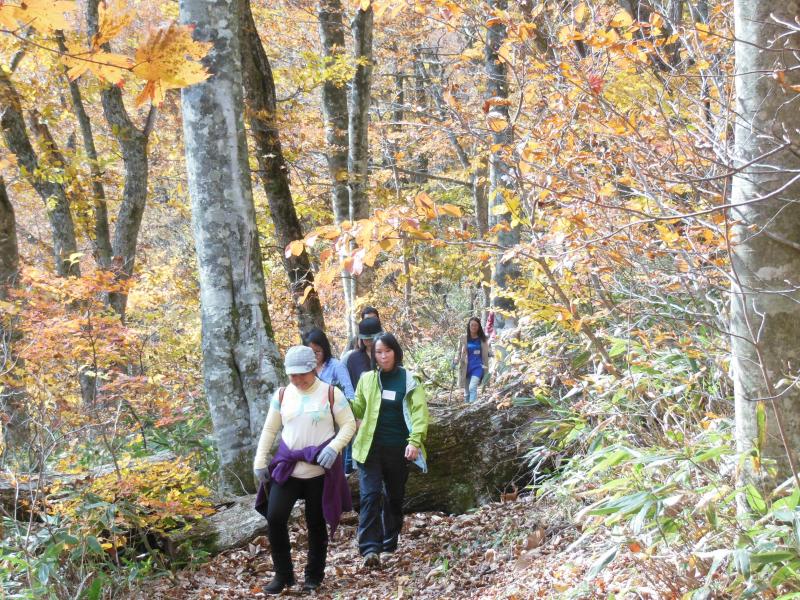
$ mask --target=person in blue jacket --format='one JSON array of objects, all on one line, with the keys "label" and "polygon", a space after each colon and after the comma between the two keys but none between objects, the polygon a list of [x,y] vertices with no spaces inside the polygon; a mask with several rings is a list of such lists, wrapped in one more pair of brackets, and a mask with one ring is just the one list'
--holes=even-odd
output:
[{"label": "person in blue jacket", "polygon": [[457,356],[454,362],[458,365],[458,384],[464,391],[464,402],[476,402],[478,388],[481,383],[485,384],[488,379],[489,371],[488,367],[490,351],[489,343],[478,317],[473,317],[468,320],[466,334],[460,340]]},{"label": "person in blue jacket", "polygon": [[303,345],[310,347],[316,358],[316,373],[319,379],[324,382],[339,388],[344,394],[348,401],[352,401],[355,392],[347,368],[340,360],[332,356],[330,343],[325,333],[317,327],[307,332],[303,337]]}]

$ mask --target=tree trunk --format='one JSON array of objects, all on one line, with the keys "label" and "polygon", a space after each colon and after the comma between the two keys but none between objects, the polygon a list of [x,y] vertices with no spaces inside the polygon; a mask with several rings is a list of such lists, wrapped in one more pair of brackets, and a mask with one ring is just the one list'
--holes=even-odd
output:
[{"label": "tree trunk", "polygon": [[71,255],[78,253],[73,221],[67,196],[63,185],[42,174],[38,157],[31,144],[22,114],[20,99],[7,73],[0,71],[0,124],[5,142],[10,151],[15,154],[29,181],[45,203],[52,234],[56,273],[60,276],[80,276],[79,264],[70,260]]},{"label": "tree trunk", "polygon": [[[373,7],[371,3],[366,11],[358,9],[351,23],[351,29],[354,42],[354,55],[357,63],[351,89],[349,109],[349,143],[348,160],[349,212],[351,221],[369,218],[370,213],[368,193],[368,181],[369,145],[368,138],[372,72],[373,68]],[[355,306],[357,298],[367,292],[371,286],[371,278],[368,274],[369,270],[367,268],[354,280],[351,290],[351,306]]]},{"label": "tree trunk", "polygon": [[16,281],[19,268],[19,258],[15,216],[13,208],[8,197],[4,180],[0,176],[0,300],[7,298],[6,287],[13,285]]},{"label": "tree trunk", "polygon": [[[504,206],[512,181],[511,166],[506,162],[505,153],[512,142],[512,132],[509,122],[509,110],[504,103],[492,105],[488,116],[496,123],[503,121],[507,124],[504,129],[492,132],[492,144],[499,149],[491,153],[489,168],[489,196],[491,204],[489,208],[489,225],[493,226],[503,222],[509,225],[509,229],[498,232],[498,243],[502,249],[510,248],[520,242],[519,226],[511,226],[512,214],[495,214],[495,208]],[[487,86],[487,94],[489,98],[496,98],[502,101],[508,99],[507,65],[499,55],[499,51],[507,36],[506,26],[500,21],[488,28],[485,49],[485,67],[488,79]],[[519,269],[515,262],[498,259],[494,267],[494,273],[492,281],[493,307],[503,312],[497,313],[495,322],[497,331],[515,326],[515,319],[512,315],[515,309],[514,302],[504,294],[514,278],[519,277]],[[494,11],[501,12],[507,9],[507,0],[490,0],[489,7]]]},{"label": "tree trunk", "polygon": [[[94,203],[94,229],[93,233],[94,255],[95,261],[102,269],[107,270],[111,268],[111,261],[112,251],[110,239],[107,205],[100,167],[90,119],[84,106],[78,80],[71,80],[65,75],[68,83],[73,110],[79,125],[92,179],[92,188]],[[61,52],[66,53],[67,49],[63,33],[58,32],[58,42]]]},{"label": "tree trunk", "polygon": [[[125,173],[122,201],[116,218],[112,246],[112,265],[118,277],[123,280],[131,277],[134,271],[138,236],[147,198],[148,175],[149,171],[147,147],[150,132],[155,122],[156,112],[155,106],[151,106],[144,127],[139,130],[129,116],[125,107],[121,89],[116,86],[107,86],[100,92],[105,117],[121,149]],[[87,4],[88,33],[91,37],[97,32],[99,0],[89,0]],[[124,321],[127,299],[127,293],[111,293],[109,297],[109,303]],[[106,43],[103,49],[110,49]]]},{"label": "tree trunk", "polygon": [[[242,0],[241,8],[242,56],[242,72],[251,134],[253,138],[259,167],[259,173],[268,201],[278,243],[283,250],[290,242],[303,238],[302,228],[296,213],[290,189],[287,166],[283,157],[276,117],[277,104],[274,81],[270,65],[257,31],[248,0]],[[287,275],[300,331],[304,332],[314,327],[325,328],[322,307],[317,292],[313,288],[314,277],[307,252],[287,257],[282,250],[281,255]],[[312,290],[306,295],[306,289],[310,286]]]},{"label": "tree trunk", "polygon": [[[350,218],[349,195],[347,184],[347,175],[348,171],[347,160],[349,143],[348,128],[348,109],[346,88],[334,81],[326,80],[322,87],[322,107],[326,138],[326,154],[332,186],[332,206],[335,219],[337,224]],[[319,25],[319,33],[326,64],[332,64],[340,61],[345,52],[345,39],[342,8],[340,0],[320,0],[318,7]]]},{"label": "tree trunk", "polygon": [[[19,254],[14,210],[8,196],[4,180],[0,176],[0,300],[8,299],[8,290],[16,284],[19,270]],[[4,425],[0,423],[0,455],[3,454],[3,441],[8,449],[26,448],[29,440],[27,435],[26,424],[28,417],[25,399],[25,388],[10,384],[6,379],[6,385],[0,385],[0,410],[7,418]],[[14,348],[20,340],[17,316],[0,311],[0,374],[8,374],[11,369],[24,367],[22,359],[14,353]]]},{"label": "tree trunk", "polygon": [[[426,91],[431,88],[431,83],[426,71],[421,49],[415,46],[413,55],[414,77],[414,82],[415,112],[420,113],[421,111],[427,114],[427,110],[429,101]],[[414,183],[420,185],[427,183],[428,179],[429,158],[427,154],[422,152],[417,152],[415,168],[416,173],[413,179]]]},{"label": "tree trunk", "polygon": [[[800,357],[800,255],[797,249],[800,239],[800,208],[796,201],[800,194],[800,158],[795,150],[800,142],[800,115],[791,101],[797,95],[787,87],[800,84],[798,56],[794,50],[800,43],[800,35],[777,23],[794,23],[797,11],[793,4],[771,0],[753,1],[735,0],[735,28],[736,88],[735,169],[731,191],[733,296],[731,305],[732,361],[735,397],[737,449],[748,457],[757,446],[762,457],[777,460],[779,481],[792,473],[800,443],[800,390],[795,384],[779,385],[781,379],[794,380]],[[762,478],[761,463],[747,457],[743,475],[747,478]],[[759,432],[758,421],[759,406],[766,411],[766,431]],[[772,74],[785,73],[785,88]]]},{"label": "tree trunk", "polygon": [[222,488],[237,494],[253,489],[252,459],[271,395],[284,379],[269,317],[251,186],[243,117],[239,6],[236,0],[222,0],[210,4],[201,0],[182,0],[180,5],[181,23],[195,25],[196,39],[213,42],[213,47],[205,61],[211,75],[207,81],[182,90],[182,111],[188,179],[201,292],[202,342],[205,392],[210,408],[220,459]]},{"label": "tree trunk", "polygon": [[366,11],[358,9],[352,21],[351,26],[354,43],[354,55],[357,62],[356,71],[353,78],[349,111],[349,150],[348,154],[349,190],[349,216],[352,221],[369,218],[369,200],[367,195],[369,150],[368,140],[369,114],[373,60],[372,42],[373,32],[373,10],[371,5]]},{"label": "tree trunk", "polygon": [[[335,222],[339,224],[350,219],[348,180],[349,125],[347,92],[345,86],[336,81],[326,80],[322,87],[322,110],[326,136],[326,156],[332,187],[332,206]],[[326,64],[333,64],[342,60],[345,53],[345,32],[343,22],[343,12],[340,0],[318,0],[319,33]],[[354,280],[350,274],[343,270],[342,282],[346,312],[348,338],[355,334],[353,312]]]}]

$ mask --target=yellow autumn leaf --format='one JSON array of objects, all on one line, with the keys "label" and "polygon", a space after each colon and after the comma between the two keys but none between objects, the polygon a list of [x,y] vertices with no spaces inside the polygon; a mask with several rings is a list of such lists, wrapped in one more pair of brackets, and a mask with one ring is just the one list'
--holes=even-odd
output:
[{"label": "yellow autumn leaf", "polygon": [[174,88],[182,88],[204,81],[209,77],[209,73],[199,61],[208,52],[213,43],[208,42],[199,42],[192,39],[192,27],[172,23],[168,27],[159,29],[152,33],[144,44],[136,50],[133,72],[136,76],[147,81],[145,88],[136,100],[137,107],[148,100],[158,105],[163,101],[166,90]]},{"label": "yellow autumn leaf", "polygon": [[307,299],[310,294],[314,289],[314,286],[310,285],[308,285],[304,290],[303,296],[302,297],[298,303],[302,305]]},{"label": "yellow autumn leaf", "polygon": [[365,11],[369,9],[371,4],[371,0],[360,0],[359,5],[360,10]]},{"label": "yellow autumn leaf", "polygon": [[370,267],[374,266],[375,261],[382,250],[381,244],[375,244],[370,246],[364,256],[363,261],[364,265]]},{"label": "yellow autumn leaf", "polygon": [[17,13],[18,7],[7,5],[0,5],[0,27],[10,30],[16,29],[17,25]]},{"label": "yellow autumn leaf", "polygon": [[438,206],[439,211],[444,214],[456,217],[461,217],[462,213],[461,208],[457,206],[452,204],[442,204]]},{"label": "yellow autumn leaf", "polygon": [[98,30],[92,39],[92,45],[94,49],[98,49],[113,39],[133,21],[133,13],[127,9],[127,4],[121,0],[117,0],[110,6],[105,2],[101,2],[98,6]]},{"label": "yellow autumn leaf", "polygon": [[285,250],[285,256],[288,258],[292,256],[299,256],[303,252],[305,248],[305,244],[303,240],[294,240],[288,244]]},{"label": "yellow autumn leaf", "polygon": [[503,43],[498,51],[498,56],[507,64],[513,64],[513,58],[512,54],[513,50],[513,45],[509,40]]},{"label": "yellow autumn leaf", "polygon": [[432,214],[434,203],[433,201],[427,193],[422,191],[416,195],[415,200],[415,204],[418,209],[423,212]]},{"label": "yellow autumn leaf", "polygon": [[115,84],[119,84],[130,74],[134,62],[127,56],[98,50],[88,51],[77,45],[70,44],[67,48],[67,53],[62,58],[62,62],[68,67],[67,75],[72,81],[89,71],[101,80]]},{"label": "yellow autumn leaf", "polygon": [[663,16],[656,12],[654,12],[649,16],[649,21],[652,27],[657,28],[662,28],[664,25],[664,20]]},{"label": "yellow autumn leaf", "polygon": [[493,132],[498,133],[504,131],[508,126],[508,122],[504,116],[500,113],[496,112],[490,112],[487,116],[487,123],[489,127]]},{"label": "yellow autumn leaf", "polygon": [[630,26],[633,22],[633,19],[629,13],[623,9],[617,12],[611,20],[609,24],[612,27],[618,27],[622,28]]},{"label": "yellow autumn leaf", "polygon": [[574,18],[576,22],[580,23],[584,20],[586,13],[586,4],[582,1],[575,9],[574,14]]},{"label": "yellow autumn leaf", "polygon": [[0,23],[10,29],[17,29],[17,22],[25,26],[30,26],[39,31],[46,32],[70,28],[65,14],[75,10],[75,2],[71,0],[27,0],[19,5],[11,5],[0,2]]},{"label": "yellow autumn leaf", "polygon": [[671,244],[675,242],[680,238],[679,234],[666,227],[662,225],[656,224],[655,226],[659,233],[660,238],[666,243]]},{"label": "yellow autumn leaf", "polygon": [[509,207],[505,202],[500,204],[495,205],[490,211],[493,216],[501,216],[507,214],[511,212]]}]

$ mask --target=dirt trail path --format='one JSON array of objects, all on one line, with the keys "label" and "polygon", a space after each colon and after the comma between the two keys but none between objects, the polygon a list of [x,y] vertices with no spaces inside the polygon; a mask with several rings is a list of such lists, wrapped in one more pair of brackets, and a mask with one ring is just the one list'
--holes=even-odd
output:
[{"label": "dirt trail path", "polygon": [[[329,549],[325,583],[315,594],[305,594],[300,590],[305,559],[305,526],[301,519],[291,525],[297,585],[284,591],[280,597],[314,597],[324,599],[499,599],[556,598],[577,592],[586,573],[602,549],[602,539],[584,538],[575,548],[569,546],[581,537],[579,531],[565,519],[559,506],[523,496],[514,501],[490,504],[471,514],[454,516],[431,513],[415,513],[407,516],[400,548],[396,554],[384,555],[381,570],[367,570],[362,565],[355,540],[357,516],[353,513],[347,514]],[[180,571],[175,582],[163,579],[150,583],[129,597],[139,600],[195,600],[269,597],[260,590],[272,577],[272,566],[266,538],[257,538],[248,547],[222,554],[196,570]],[[625,597],[625,585],[613,582],[622,574],[609,569],[586,590],[586,597],[598,598],[615,591]],[[639,598],[668,597],[644,592]]]}]

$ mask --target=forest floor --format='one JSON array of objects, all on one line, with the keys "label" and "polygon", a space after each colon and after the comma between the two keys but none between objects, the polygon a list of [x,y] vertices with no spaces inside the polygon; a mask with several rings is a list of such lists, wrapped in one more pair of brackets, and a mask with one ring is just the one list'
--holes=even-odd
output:
[{"label": "forest floor", "polygon": [[[439,513],[416,513],[407,515],[399,549],[394,555],[383,554],[381,569],[369,571],[363,567],[356,546],[356,513],[347,513],[329,548],[325,582],[315,594],[305,594],[301,589],[305,555],[305,526],[302,518],[291,522],[291,536],[298,584],[282,592],[281,597],[313,597],[323,599],[497,599],[520,600],[530,598],[674,598],[678,594],[668,589],[675,583],[662,580],[662,585],[652,586],[652,569],[642,569],[642,554],[631,551],[631,545],[623,544],[612,562],[595,577],[591,568],[602,561],[612,546],[607,533],[582,534],[563,506],[553,501],[537,501],[531,496],[522,495],[517,498],[485,505],[474,512],[452,517]],[[260,537],[252,541],[247,547],[227,552],[196,568],[180,571],[171,579],[165,578],[149,582],[129,596],[130,600],[266,598],[261,588],[272,578],[272,566],[266,538]]]}]

